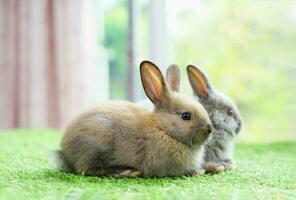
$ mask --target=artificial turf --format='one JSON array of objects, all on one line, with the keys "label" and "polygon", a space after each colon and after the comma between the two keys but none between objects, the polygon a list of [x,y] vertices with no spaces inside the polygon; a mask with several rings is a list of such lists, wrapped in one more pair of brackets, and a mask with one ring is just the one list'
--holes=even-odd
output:
[{"label": "artificial turf", "polygon": [[59,143],[61,138],[61,134],[55,131],[11,131],[0,134],[0,199],[22,199],[26,200],[41,199],[183,199],[292,199],[296,199],[296,142],[277,143],[267,144],[238,144],[235,155],[237,166],[235,170],[225,172],[213,175],[208,174],[194,177],[180,177],[174,178],[152,179],[137,178],[135,179],[122,179],[91,177],[78,176],[59,172],[55,167],[52,157],[53,151],[59,147]]}]

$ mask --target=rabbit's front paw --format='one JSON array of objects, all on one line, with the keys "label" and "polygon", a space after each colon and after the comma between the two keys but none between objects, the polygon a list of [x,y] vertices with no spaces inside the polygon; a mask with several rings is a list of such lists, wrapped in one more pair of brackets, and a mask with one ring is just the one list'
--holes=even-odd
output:
[{"label": "rabbit's front paw", "polygon": [[196,168],[197,175],[202,175],[206,173],[206,170],[202,168],[198,168],[197,170]]},{"label": "rabbit's front paw", "polygon": [[219,163],[222,163],[220,164],[224,166],[225,170],[229,170],[234,169],[235,166],[233,161],[231,159],[227,159],[225,160]]},{"label": "rabbit's front paw", "polygon": [[222,164],[210,161],[209,162],[205,162],[203,165],[203,169],[204,169],[206,173],[218,173],[225,170],[225,168]]},{"label": "rabbit's front paw", "polygon": [[118,178],[133,178],[140,177],[141,175],[141,173],[140,172],[136,170],[132,170],[128,169],[129,170],[124,170],[120,172],[113,174],[112,175],[113,177]]},{"label": "rabbit's front paw", "polygon": [[191,169],[186,172],[186,176],[190,176],[201,175],[205,174],[205,169],[201,168],[197,168],[199,169]]}]

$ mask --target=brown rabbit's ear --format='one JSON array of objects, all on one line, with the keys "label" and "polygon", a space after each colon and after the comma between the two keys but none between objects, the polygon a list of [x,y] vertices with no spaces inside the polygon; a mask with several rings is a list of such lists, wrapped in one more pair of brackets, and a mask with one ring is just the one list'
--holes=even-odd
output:
[{"label": "brown rabbit's ear", "polygon": [[142,61],[140,65],[141,78],[143,87],[145,92],[147,96],[154,104],[157,103],[161,103],[167,96],[169,92],[164,79],[159,69],[156,65],[149,61]]},{"label": "brown rabbit's ear", "polygon": [[166,73],[166,79],[169,87],[172,91],[179,92],[180,88],[180,71],[178,66],[174,64],[173,64],[169,66]]},{"label": "brown rabbit's ear", "polygon": [[208,79],[204,73],[196,67],[192,65],[188,65],[187,68],[187,72],[189,80],[193,90],[198,97],[203,98],[208,98],[211,93],[213,89]]}]

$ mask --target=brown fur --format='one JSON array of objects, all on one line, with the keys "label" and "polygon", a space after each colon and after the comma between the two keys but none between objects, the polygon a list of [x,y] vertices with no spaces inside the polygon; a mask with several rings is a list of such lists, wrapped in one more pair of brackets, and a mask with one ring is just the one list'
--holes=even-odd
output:
[{"label": "brown fur", "polygon": [[[171,92],[159,70],[154,64],[148,61],[141,62],[141,76],[144,89],[148,97],[155,105],[155,111],[151,112],[132,103],[124,101],[111,101],[105,104],[87,111],[74,118],[67,127],[63,138],[59,155],[62,170],[74,173],[99,176],[105,175],[122,176],[129,176],[133,177],[140,174],[146,177],[156,177],[186,175],[199,167],[195,159],[202,154],[203,149],[202,145],[207,139],[211,132],[211,127],[209,118],[206,111],[199,103],[177,93]],[[188,121],[183,120],[180,116],[184,112],[192,112],[192,120]]]},{"label": "brown fur", "polygon": [[178,66],[174,64],[173,64],[169,66],[166,73],[166,79],[169,86],[172,91],[179,92],[180,88],[180,71]]}]

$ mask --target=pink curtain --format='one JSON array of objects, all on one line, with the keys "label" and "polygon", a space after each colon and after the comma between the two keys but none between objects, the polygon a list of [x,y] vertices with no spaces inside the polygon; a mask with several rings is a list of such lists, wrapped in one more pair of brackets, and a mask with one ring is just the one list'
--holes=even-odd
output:
[{"label": "pink curtain", "polygon": [[93,27],[91,14],[91,0],[0,0],[0,129],[15,128],[39,128],[48,127],[59,128],[64,126],[67,121],[84,108],[96,103],[96,77],[97,69],[94,62],[95,42],[92,29]]}]

